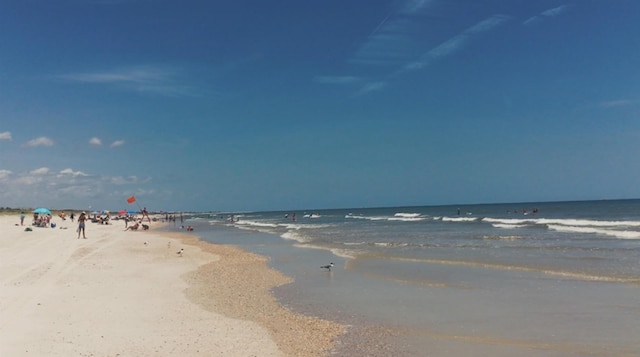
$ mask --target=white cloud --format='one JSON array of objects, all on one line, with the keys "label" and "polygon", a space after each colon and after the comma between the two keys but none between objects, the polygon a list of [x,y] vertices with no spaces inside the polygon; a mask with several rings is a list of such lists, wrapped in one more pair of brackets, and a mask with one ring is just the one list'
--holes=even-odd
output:
[{"label": "white cloud", "polygon": [[18,185],[30,186],[43,182],[43,180],[41,176],[19,176],[15,181],[15,183],[20,184]]},{"label": "white cloud", "polygon": [[0,172],[0,180],[5,180],[9,178],[13,173],[12,171],[8,170],[1,169]]},{"label": "white cloud", "polygon": [[50,171],[50,169],[46,167],[42,167],[31,171],[30,174],[35,175],[44,175],[49,173]]},{"label": "white cloud", "polygon": [[102,140],[96,137],[92,137],[89,141],[89,144],[97,146],[101,146],[102,144]]},{"label": "white cloud", "polygon": [[62,177],[63,175],[74,176],[89,176],[89,175],[81,171],[75,171],[70,168],[68,168],[60,171],[58,177]]},{"label": "white cloud", "polygon": [[133,191],[140,196],[143,187],[146,192],[154,192],[150,185],[152,181],[150,177],[141,178],[137,176],[116,176],[89,174],[77,169],[67,168],[61,170],[42,167],[19,173],[15,173],[5,169],[0,169],[0,202],[9,207],[33,207],[40,206],[52,208],[86,208],[93,205],[95,209],[112,209],[121,208]]},{"label": "white cloud", "polygon": [[46,137],[40,137],[29,141],[24,145],[28,147],[48,146],[53,146],[54,144],[53,140],[50,139]]},{"label": "white cloud", "polygon": [[12,136],[10,132],[4,132],[0,133],[0,140],[12,140]]},{"label": "white cloud", "polygon": [[124,145],[125,143],[125,141],[123,140],[119,140],[115,141],[109,146],[113,148],[114,147],[119,147]]}]

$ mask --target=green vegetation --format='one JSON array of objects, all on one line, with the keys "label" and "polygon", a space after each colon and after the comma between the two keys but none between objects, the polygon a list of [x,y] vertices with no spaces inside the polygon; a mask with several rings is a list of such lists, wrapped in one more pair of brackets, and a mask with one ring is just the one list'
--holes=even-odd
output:
[{"label": "green vegetation", "polygon": [[19,215],[21,212],[30,213],[35,209],[33,208],[16,208],[4,207],[0,207],[0,215],[9,215],[14,214]]}]

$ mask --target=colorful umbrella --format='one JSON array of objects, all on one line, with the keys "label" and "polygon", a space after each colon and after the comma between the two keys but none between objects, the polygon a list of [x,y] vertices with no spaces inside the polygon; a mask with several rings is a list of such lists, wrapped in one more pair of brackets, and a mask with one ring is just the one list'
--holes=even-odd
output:
[{"label": "colorful umbrella", "polygon": [[38,208],[34,210],[33,213],[44,214],[51,214],[51,211],[49,209],[43,208]]}]

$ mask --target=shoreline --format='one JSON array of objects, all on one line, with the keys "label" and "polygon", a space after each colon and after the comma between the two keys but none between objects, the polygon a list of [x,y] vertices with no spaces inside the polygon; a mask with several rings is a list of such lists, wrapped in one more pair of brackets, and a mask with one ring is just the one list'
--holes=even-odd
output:
[{"label": "shoreline", "polygon": [[334,349],[335,339],[344,333],[344,327],[336,323],[309,316],[297,314],[285,308],[278,303],[271,290],[294,281],[293,280],[268,266],[268,258],[230,245],[223,245],[211,243],[201,240],[197,233],[161,232],[169,237],[174,237],[181,240],[183,244],[197,247],[203,251],[218,256],[218,259],[201,266],[196,270],[186,274],[185,278],[189,285],[184,292],[189,300],[209,311],[220,313],[228,317],[255,322],[268,329],[272,338],[287,356],[326,356]]},{"label": "shoreline", "polygon": [[[131,355],[142,356],[205,355],[218,354],[246,356],[325,356],[331,354],[336,338],[344,332],[344,327],[332,322],[296,314],[279,305],[271,291],[275,287],[291,282],[289,278],[268,267],[267,258],[234,247],[217,245],[201,241],[197,234],[157,230],[163,223],[153,222],[150,231],[125,232],[116,220],[109,225],[87,224],[87,240],[76,239],[75,223],[54,217],[57,228],[36,228],[26,233],[17,216],[0,215],[0,223],[3,233],[0,239],[0,284],[0,321],[11,321],[0,326],[0,354],[13,356],[44,355],[53,356],[84,355],[122,356]],[[175,251],[185,248],[185,254],[180,258]]]}]

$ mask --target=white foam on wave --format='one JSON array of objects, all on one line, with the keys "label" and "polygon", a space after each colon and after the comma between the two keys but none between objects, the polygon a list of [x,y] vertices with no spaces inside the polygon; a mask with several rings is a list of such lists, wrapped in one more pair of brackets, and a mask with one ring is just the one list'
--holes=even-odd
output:
[{"label": "white foam on wave", "polygon": [[474,217],[442,217],[442,221],[445,222],[473,222],[478,220],[478,218]]},{"label": "white foam on wave", "polygon": [[289,231],[287,232],[282,234],[281,236],[283,239],[296,241],[300,243],[306,243],[310,241],[310,239],[303,236],[299,234],[295,231]]},{"label": "white foam on wave", "polygon": [[319,246],[314,245],[300,244],[294,244],[295,247],[301,248],[305,248],[322,250],[326,250],[330,251],[334,255],[346,259],[354,259],[358,256],[358,252],[352,250],[335,248],[330,248]]},{"label": "white foam on wave", "polygon": [[353,219],[372,220],[372,221],[387,220],[388,218],[389,217],[379,216],[370,216],[352,215],[350,214],[345,216],[346,219]]},{"label": "white foam on wave", "polygon": [[554,219],[542,218],[520,219],[513,219],[491,218],[487,217],[482,219],[483,222],[491,223],[493,227],[510,229],[537,226],[545,227],[551,230],[568,233],[574,233],[597,234],[615,237],[623,239],[640,239],[640,231],[632,230],[628,229],[640,227],[640,221],[608,221],[585,219]]},{"label": "white foam on wave", "polygon": [[289,223],[279,224],[278,226],[293,230],[306,229],[319,229],[328,228],[333,226],[335,225],[329,224],[303,224]]},{"label": "white foam on wave", "polygon": [[243,220],[239,220],[241,221],[233,222],[237,225],[242,226],[247,226],[259,228],[261,227],[266,228],[277,228],[279,224],[268,223],[253,221]]},{"label": "white foam on wave", "polygon": [[395,217],[412,218],[416,218],[421,216],[421,214],[419,213],[404,213],[400,212],[394,214]]},{"label": "white foam on wave", "polygon": [[514,241],[522,239],[522,237],[516,236],[483,236],[483,239],[494,240],[495,240]]},{"label": "white foam on wave", "polygon": [[548,219],[542,218],[533,220],[536,224],[557,225],[561,225],[579,227],[579,226],[594,227],[640,227],[640,221],[606,221],[578,219]]},{"label": "white foam on wave", "polygon": [[528,225],[522,224],[513,224],[499,223],[495,223],[491,225],[496,228],[509,229],[513,229],[524,228],[528,227]]},{"label": "white foam on wave", "polygon": [[528,219],[502,219],[486,217],[481,220],[485,222],[500,224],[515,225],[520,225],[528,223],[532,223],[535,221]]},{"label": "white foam on wave", "polygon": [[554,225],[552,224],[547,226],[549,229],[560,232],[576,233],[597,234],[611,236],[623,239],[640,239],[640,232],[636,231],[604,229],[600,228],[589,227],[585,227],[558,225]]},{"label": "white foam on wave", "polygon": [[387,219],[390,221],[394,221],[411,222],[415,222],[427,220],[427,217],[392,217]]}]

